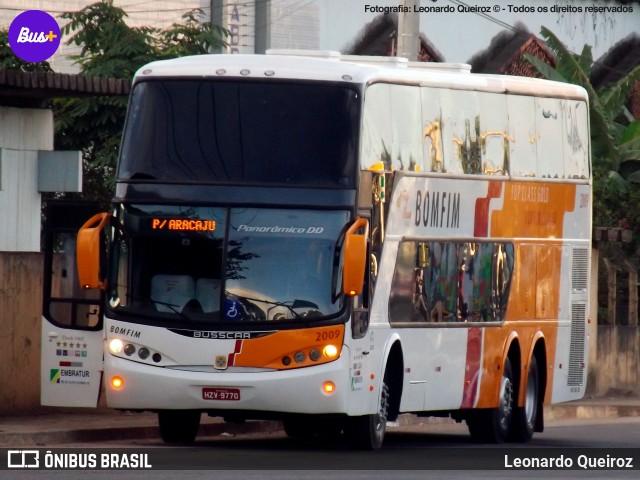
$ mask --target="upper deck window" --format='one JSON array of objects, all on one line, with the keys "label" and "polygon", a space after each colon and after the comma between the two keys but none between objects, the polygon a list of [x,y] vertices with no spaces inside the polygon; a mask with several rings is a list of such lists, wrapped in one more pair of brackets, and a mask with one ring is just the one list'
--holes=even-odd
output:
[{"label": "upper deck window", "polygon": [[304,83],[242,82],[181,79],[145,81],[136,85],[132,94],[118,171],[118,180],[156,180],[162,182],[235,183],[335,186],[350,186],[354,184],[358,138],[359,108],[358,92],[341,86]]}]

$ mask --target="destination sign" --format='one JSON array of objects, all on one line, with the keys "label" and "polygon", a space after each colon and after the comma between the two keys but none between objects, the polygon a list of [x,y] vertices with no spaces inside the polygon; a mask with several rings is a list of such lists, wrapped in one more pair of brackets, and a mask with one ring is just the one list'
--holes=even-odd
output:
[{"label": "destination sign", "polygon": [[154,230],[180,231],[203,232],[213,232],[216,228],[216,220],[198,219],[170,218],[151,218],[151,229]]}]

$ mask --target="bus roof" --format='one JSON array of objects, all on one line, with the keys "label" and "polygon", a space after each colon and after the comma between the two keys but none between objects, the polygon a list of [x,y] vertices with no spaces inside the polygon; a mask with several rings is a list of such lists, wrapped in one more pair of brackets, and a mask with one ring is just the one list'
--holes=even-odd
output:
[{"label": "bus roof", "polygon": [[379,82],[397,83],[463,90],[472,90],[549,97],[570,98],[587,100],[587,93],[583,88],[576,85],[532,78],[502,75],[472,74],[468,65],[421,62],[411,62],[399,57],[343,56],[339,52],[287,50],[283,51],[270,51],[267,55],[217,54],[190,56],[150,63],[139,69],[134,78],[134,83],[143,79],[155,77],[248,78],[302,80],[312,80],[358,84],[367,84]]}]

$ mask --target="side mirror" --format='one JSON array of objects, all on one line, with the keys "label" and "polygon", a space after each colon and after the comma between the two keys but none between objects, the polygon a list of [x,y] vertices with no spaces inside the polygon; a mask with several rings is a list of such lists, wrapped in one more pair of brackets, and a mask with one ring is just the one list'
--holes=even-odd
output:
[{"label": "side mirror", "polygon": [[[348,296],[354,296],[358,295],[362,292],[367,264],[367,244],[369,225],[368,221],[360,216],[347,231],[345,236],[344,249],[343,288],[343,293]],[[360,230],[363,233],[355,233]]]},{"label": "side mirror", "polygon": [[100,278],[100,270],[102,249],[101,234],[109,219],[109,213],[100,213],[93,216],[86,222],[82,226],[78,232],[76,250],[79,282],[82,289],[100,289],[104,290],[106,286],[104,279]]}]

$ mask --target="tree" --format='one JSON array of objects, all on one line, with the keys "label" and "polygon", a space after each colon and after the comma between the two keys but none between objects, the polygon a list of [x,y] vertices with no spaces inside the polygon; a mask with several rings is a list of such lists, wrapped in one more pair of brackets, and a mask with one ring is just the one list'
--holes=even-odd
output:
[{"label": "tree", "polygon": [[[163,31],[152,27],[131,27],[126,24],[126,11],[113,5],[113,0],[102,0],[78,11],[62,13],[62,18],[70,20],[62,29],[62,33],[68,35],[73,33],[67,44],[81,47],[80,53],[72,57],[79,66],[83,75],[99,77],[131,78],[141,66],[155,60],[187,55],[207,53],[210,48],[223,44],[227,31],[208,22],[199,23],[198,18],[203,12],[198,9],[185,13],[182,24],[175,24]],[[123,97],[92,97],[57,99],[54,103],[56,138],[56,148],[81,150],[83,154],[84,186],[83,197],[97,200],[106,206],[110,201],[118,152],[128,99]]]},{"label": "tree", "polygon": [[8,30],[0,30],[0,69],[9,70],[28,72],[47,72],[52,70],[49,63],[45,61],[36,63],[26,62],[15,55],[11,49],[8,42]]},{"label": "tree", "polygon": [[594,188],[594,221],[597,226],[615,226],[623,225],[639,233],[640,229],[640,212],[637,206],[640,202],[640,121],[634,119],[626,107],[632,88],[640,79],[640,66],[633,69],[627,74],[612,84],[600,89],[594,88],[591,82],[591,70],[594,63],[590,46],[586,44],[579,55],[569,51],[551,31],[542,26],[541,34],[557,58],[557,66],[553,68],[531,55],[526,57],[542,75],[548,79],[580,85],[588,92],[590,105],[591,141]]}]

